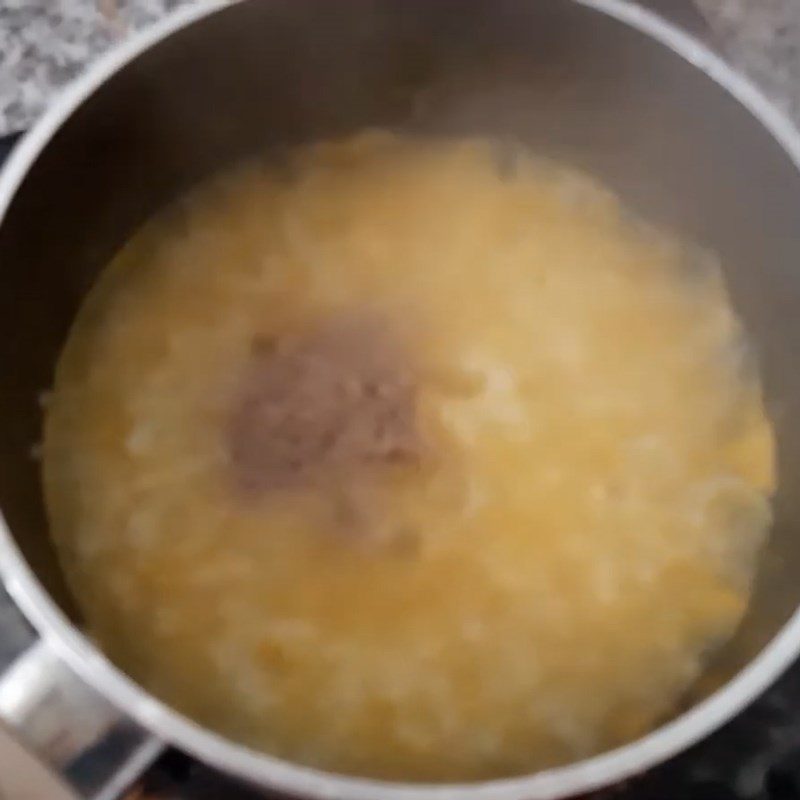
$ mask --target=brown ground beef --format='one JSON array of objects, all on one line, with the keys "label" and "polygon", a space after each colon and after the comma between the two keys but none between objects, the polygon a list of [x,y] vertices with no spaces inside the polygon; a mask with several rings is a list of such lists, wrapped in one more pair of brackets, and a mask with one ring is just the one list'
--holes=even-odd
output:
[{"label": "brown ground beef", "polygon": [[258,495],[271,490],[306,487],[328,477],[347,478],[369,467],[412,462],[419,458],[420,444],[416,418],[417,389],[400,344],[380,319],[366,314],[341,314],[310,331],[273,339],[255,338],[252,359],[230,418],[228,448],[236,484],[247,495]]}]

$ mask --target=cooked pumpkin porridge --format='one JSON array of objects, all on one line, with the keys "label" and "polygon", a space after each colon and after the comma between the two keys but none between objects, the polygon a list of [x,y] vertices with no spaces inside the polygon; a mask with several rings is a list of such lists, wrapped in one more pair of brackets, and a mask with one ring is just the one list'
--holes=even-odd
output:
[{"label": "cooked pumpkin porridge", "polygon": [[358,775],[411,780],[473,780],[530,772],[600,752],[642,734],[669,713],[713,651],[732,634],[747,605],[756,556],[770,523],[770,497],[775,485],[773,441],[758,382],[715,260],[632,219],[615,197],[573,170],[476,140],[427,140],[372,133],[297,150],[282,164],[256,162],[217,178],[146,226],[107,269],[79,314],[60,362],[46,421],[44,474],[53,534],[88,626],[112,658],[145,687],[196,720],[240,742],[305,764]]}]

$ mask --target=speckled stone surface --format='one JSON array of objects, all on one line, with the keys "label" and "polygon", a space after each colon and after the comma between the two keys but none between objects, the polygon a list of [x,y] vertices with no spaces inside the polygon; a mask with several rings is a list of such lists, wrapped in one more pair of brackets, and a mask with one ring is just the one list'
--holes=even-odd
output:
[{"label": "speckled stone surface", "polygon": [[154,22],[181,5],[195,4],[203,0],[0,0],[0,134],[23,129],[33,122],[57,91],[94,59],[117,41],[134,31]]},{"label": "speckled stone surface", "polygon": [[796,121],[800,122],[800,0],[694,0],[707,18],[713,31],[713,36],[721,50],[736,64],[750,75],[781,106],[792,113]]}]

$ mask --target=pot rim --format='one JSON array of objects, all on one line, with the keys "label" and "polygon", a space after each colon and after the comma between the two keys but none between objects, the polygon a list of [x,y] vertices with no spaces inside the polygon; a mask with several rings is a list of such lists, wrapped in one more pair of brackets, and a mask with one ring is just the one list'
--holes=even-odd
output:
[{"label": "pot rim", "polygon": [[[247,748],[210,731],[157,700],[115,666],[66,617],[46,591],[19,550],[4,519],[0,515],[0,574],[10,595],[43,638],[80,677],[143,726],[208,765],[262,787],[292,795],[325,800],[548,800],[578,795],[623,780],[681,752],[724,724],[765,690],[792,662],[800,650],[800,612],[799,608],[756,658],[723,687],[682,715],[636,741],[594,757],[527,776],[464,784],[415,784],[375,780],[335,774],[300,765]],[[183,9],[113,48],[66,89],[15,148],[0,176],[0,225],[33,164],[66,120],[109,79],[137,57],[172,34],[231,5],[227,0],[206,0],[199,6]],[[763,93],[697,39],[655,14],[626,0],[569,0],[589,10],[600,12],[642,33],[693,65],[746,108],[765,127],[800,171],[800,136],[788,118],[767,100]]]}]

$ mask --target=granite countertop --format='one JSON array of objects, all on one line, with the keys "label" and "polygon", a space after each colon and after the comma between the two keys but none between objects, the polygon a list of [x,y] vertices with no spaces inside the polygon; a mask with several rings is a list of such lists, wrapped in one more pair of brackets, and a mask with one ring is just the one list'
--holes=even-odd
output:
[{"label": "granite countertop", "polygon": [[707,19],[713,32],[712,37],[728,59],[745,72],[770,95],[772,99],[792,115],[796,122],[800,123],[800,2],[796,0],[694,0]]},{"label": "granite countertop", "polygon": [[58,90],[73,78],[96,57],[120,40],[182,6],[199,4],[204,0],[0,0],[0,135],[20,130],[30,126]]},{"label": "granite countertop", "polygon": [[[179,7],[198,4],[205,0],[0,0],[0,135],[28,127],[58,90],[98,55],[119,40]],[[732,60],[760,83],[779,105],[793,113],[800,122],[800,0],[694,0],[709,24],[712,39]],[[686,4],[688,0],[643,0],[657,6],[666,16],[675,8]]]}]

